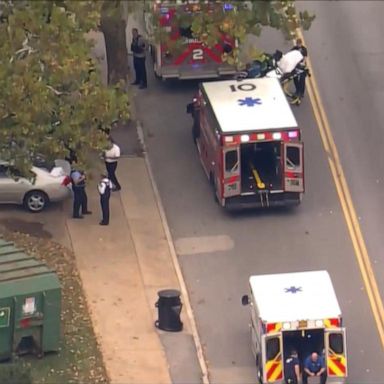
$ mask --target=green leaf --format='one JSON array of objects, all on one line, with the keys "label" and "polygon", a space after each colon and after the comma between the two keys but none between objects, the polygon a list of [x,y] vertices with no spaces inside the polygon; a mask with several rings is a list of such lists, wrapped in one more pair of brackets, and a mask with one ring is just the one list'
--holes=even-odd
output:
[{"label": "green leaf", "polygon": [[30,2],[0,2],[1,11],[8,16],[0,25],[0,55],[2,62],[0,69],[0,159],[12,161],[23,173],[28,173],[29,167],[37,153],[49,158],[67,155],[68,146],[77,151],[81,162],[85,162],[91,152],[100,149],[105,143],[106,137],[99,127],[109,128],[113,120],[130,118],[129,99],[121,84],[111,87],[103,87],[99,72],[91,56],[91,44],[85,38],[85,33],[99,24],[102,1],[59,1],[42,0]]}]

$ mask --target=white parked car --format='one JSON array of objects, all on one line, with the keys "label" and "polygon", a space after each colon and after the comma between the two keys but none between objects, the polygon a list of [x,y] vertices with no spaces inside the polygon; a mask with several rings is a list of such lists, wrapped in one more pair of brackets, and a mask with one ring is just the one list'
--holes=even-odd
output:
[{"label": "white parked car", "polygon": [[31,212],[40,212],[51,202],[56,202],[64,200],[71,195],[70,182],[70,167],[69,163],[63,160],[56,160],[55,165],[51,168],[40,167],[33,166],[31,169],[32,175],[31,179],[15,176],[10,176],[9,171],[9,163],[0,161],[0,204],[18,204],[22,205]]}]

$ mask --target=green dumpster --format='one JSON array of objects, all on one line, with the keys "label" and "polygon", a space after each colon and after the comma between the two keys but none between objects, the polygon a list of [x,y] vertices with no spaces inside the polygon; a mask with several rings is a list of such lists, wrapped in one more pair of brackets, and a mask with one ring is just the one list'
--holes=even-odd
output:
[{"label": "green dumpster", "polygon": [[13,244],[0,239],[0,360],[8,359],[14,354],[34,353],[40,357],[46,352],[58,350],[60,337],[61,291],[60,283],[56,274],[43,263],[28,255],[21,250],[16,248]]}]

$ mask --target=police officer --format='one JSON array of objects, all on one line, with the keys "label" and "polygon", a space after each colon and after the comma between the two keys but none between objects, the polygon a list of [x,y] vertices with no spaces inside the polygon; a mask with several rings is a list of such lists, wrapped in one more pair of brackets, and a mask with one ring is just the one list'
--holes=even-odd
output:
[{"label": "police officer", "polygon": [[74,194],[73,209],[73,219],[81,219],[84,217],[81,215],[91,214],[92,212],[88,210],[87,204],[88,200],[85,188],[86,188],[86,177],[85,173],[77,169],[76,164],[75,166],[76,162],[73,158],[72,163],[72,167],[70,177],[71,177],[73,196]]},{"label": "police officer", "polygon": [[120,148],[114,141],[111,137],[110,139],[110,148],[104,152],[104,157],[106,168],[107,174],[108,172],[108,177],[111,181],[113,185],[114,186],[113,191],[117,191],[121,190],[121,187],[119,182],[116,176],[116,169],[118,164],[118,160],[120,157],[120,152],[121,154]]},{"label": "police officer", "polygon": [[138,28],[132,28],[132,37],[131,50],[133,54],[133,61],[136,79],[132,84],[135,85],[139,85],[139,88],[142,89],[147,88],[147,80],[145,63],[146,49],[146,43],[144,39],[138,32]]},{"label": "police officer", "polygon": [[109,218],[110,214],[109,205],[109,201],[111,193],[112,187],[112,182],[108,178],[107,176],[103,174],[99,183],[98,184],[98,189],[100,196],[100,201],[102,213],[102,219],[99,224],[102,225],[109,225]]},{"label": "police officer", "polygon": [[289,357],[285,360],[284,365],[284,373],[285,383],[288,384],[298,384],[300,375],[300,363],[298,358],[298,354],[296,350],[292,350]]}]

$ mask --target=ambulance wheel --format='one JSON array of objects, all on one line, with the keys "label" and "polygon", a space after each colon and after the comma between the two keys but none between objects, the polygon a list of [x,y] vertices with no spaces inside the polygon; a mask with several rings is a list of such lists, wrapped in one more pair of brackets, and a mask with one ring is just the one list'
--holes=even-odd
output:
[{"label": "ambulance wheel", "polygon": [[193,140],[196,146],[197,142],[197,140],[200,136],[200,128],[199,124],[200,124],[197,118],[195,116],[193,120],[192,134]]},{"label": "ambulance wheel", "polygon": [[257,371],[258,382],[261,384],[263,384],[263,376],[262,371],[263,370],[259,369]]},{"label": "ambulance wheel", "polygon": [[217,185],[216,178],[211,172],[210,177],[210,181],[212,188],[214,199],[215,202],[218,203],[219,203],[219,201],[217,197]]},{"label": "ambulance wheel", "polygon": [[259,352],[256,357],[255,363],[256,363],[257,372],[258,382],[261,384],[263,384],[263,374],[261,366],[260,368],[261,360],[261,356]]}]

